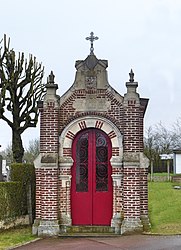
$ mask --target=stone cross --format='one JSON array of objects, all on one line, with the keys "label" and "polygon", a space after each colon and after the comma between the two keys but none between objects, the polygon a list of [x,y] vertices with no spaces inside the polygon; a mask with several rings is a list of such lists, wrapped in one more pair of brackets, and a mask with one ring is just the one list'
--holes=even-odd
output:
[{"label": "stone cross", "polygon": [[100,39],[97,37],[95,37],[93,32],[91,32],[89,37],[86,37],[86,40],[90,40],[91,43],[90,54],[94,54],[93,51],[94,51],[93,44],[94,41]]}]

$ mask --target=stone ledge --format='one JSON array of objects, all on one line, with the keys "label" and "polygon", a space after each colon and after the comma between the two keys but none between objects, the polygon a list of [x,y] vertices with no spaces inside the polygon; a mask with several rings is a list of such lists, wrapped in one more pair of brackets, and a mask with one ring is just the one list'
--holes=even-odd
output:
[{"label": "stone ledge", "polygon": [[15,226],[26,225],[30,225],[29,219],[29,215],[23,215],[25,216],[21,216],[13,218],[8,218],[5,220],[1,220],[0,223],[0,230],[3,230],[15,227]]},{"label": "stone ledge", "polygon": [[35,220],[35,221],[32,228],[32,233],[33,235],[44,236],[57,236],[60,232],[60,228],[58,220],[51,220],[53,221],[45,220]]}]

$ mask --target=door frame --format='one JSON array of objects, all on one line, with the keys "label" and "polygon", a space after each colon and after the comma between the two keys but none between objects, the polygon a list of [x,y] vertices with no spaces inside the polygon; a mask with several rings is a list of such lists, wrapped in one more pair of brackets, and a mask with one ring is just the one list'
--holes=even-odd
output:
[{"label": "door frame", "polygon": [[90,115],[86,116],[77,118],[69,123],[64,129],[61,134],[59,138],[59,178],[60,182],[59,191],[59,197],[62,192],[66,193],[66,198],[64,198],[64,202],[60,202],[59,208],[61,221],[61,225],[72,225],[71,212],[71,196],[70,192],[71,184],[71,169],[73,165],[72,150],[72,144],[75,137],[78,132],[86,128],[97,128],[101,130],[107,134],[111,142],[112,150],[110,162],[112,167],[113,197],[113,220],[117,213],[116,189],[121,188],[121,184],[122,174],[114,174],[114,167],[116,172],[118,168],[122,169],[123,165],[123,136],[121,132],[109,119],[95,115]]}]

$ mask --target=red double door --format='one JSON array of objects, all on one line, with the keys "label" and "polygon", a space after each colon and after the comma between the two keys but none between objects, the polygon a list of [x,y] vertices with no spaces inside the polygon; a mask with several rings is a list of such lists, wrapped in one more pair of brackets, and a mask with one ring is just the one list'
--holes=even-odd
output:
[{"label": "red double door", "polygon": [[112,180],[111,175],[111,167],[110,163],[111,153],[111,144],[110,140],[106,134],[100,130],[96,129],[87,129],[80,132],[75,138],[73,144],[73,156],[74,164],[72,168],[71,200],[72,222],[73,225],[111,225],[113,201]]}]

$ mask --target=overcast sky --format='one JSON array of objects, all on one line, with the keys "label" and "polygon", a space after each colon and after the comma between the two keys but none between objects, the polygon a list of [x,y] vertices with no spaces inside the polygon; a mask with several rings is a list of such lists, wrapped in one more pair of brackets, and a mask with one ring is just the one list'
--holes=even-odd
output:
[{"label": "overcast sky", "polygon": [[[29,1],[25,0],[0,0],[1,19],[0,38],[5,34],[11,38],[11,45],[16,52],[25,52],[26,58],[31,52],[45,67],[45,80],[52,69],[54,73],[56,82],[59,85],[58,94],[61,95],[72,85],[75,75],[75,61],[85,59],[89,53],[90,43],[84,39],[92,30],[99,39],[94,45],[96,58],[108,60],[108,76],[109,82],[122,96],[126,91],[125,82],[129,80],[129,74],[131,67],[135,74],[135,80],[139,82],[138,91],[141,97],[150,99],[145,118],[145,127],[153,126],[161,121],[167,127],[171,126],[181,115],[181,4],[181,0],[93,0],[89,1],[83,0],[33,0]],[[11,141],[11,131],[6,124],[0,119],[0,143],[3,150]],[[29,140],[39,137],[39,128],[33,128],[26,131],[23,136],[24,144],[27,148]]]}]

